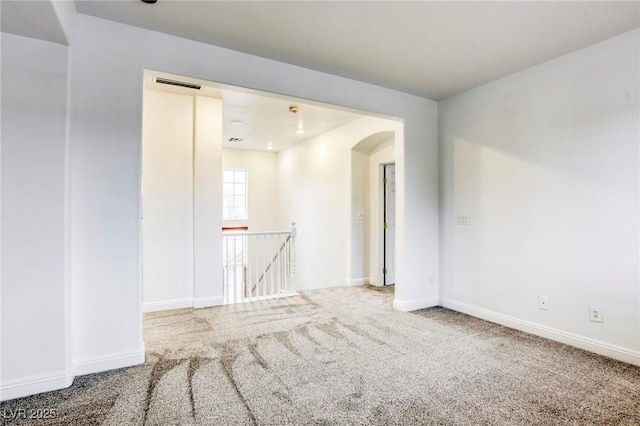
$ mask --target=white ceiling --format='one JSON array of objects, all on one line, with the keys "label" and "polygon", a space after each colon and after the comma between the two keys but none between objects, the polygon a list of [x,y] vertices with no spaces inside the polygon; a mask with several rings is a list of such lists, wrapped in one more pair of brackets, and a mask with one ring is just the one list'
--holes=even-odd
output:
[{"label": "white ceiling", "polygon": [[0,0],[0,27],[3,32],[17,35],[25,37],[39,39],[61,44],[67,44],[67,40],[54,7],[53,3],[48,1]]},{"label": "white ceiling", "polygon": [[[439,100],[628,31],[640,27],[640,1],[635,1],[509,1],[438,2],[432,1],[216,1],[161,0],[151,5],[135,0],[75,0],[77,12],[220,46],[396,89],[435,100]],[[249,149],[265,149],[270,139],[275,151],[334,128],[358,117],[357,113],[312,103],[202,82],[205,95],[224,98],[224,140],[234,137],[242,138],[244,142],[224,146]],[[52,1],[0,0],[2,32],[66,44],[66,40]],[[300,106],[300,112],[295,116],[287,111],[292,102]],[[301,119],[306,131],[304,135],[296,135],[294,131]],[[242,120],[243,126],[231,126],[231,120]]]},{"label": "white ceiling", "polygon": [[[266,150],[276,152],[305,140],[324,133],[363,116],[358,113],[341,108],[251,90],[223,85],[198,79],[153,71],[145,71],[145,88],[186,95],[197,95],[223,99],[223,148]],[[165,85],[156,83],[157,76],[173,80],[202,85],[200,90]],[[299,111],[294,114],[288,110],[291,105],[299,106]],[[238,138],[243,140],[230,143],[229,138]],[[304,134],[295,133],[300,128],[304,129]],[[233,124],[234,121],[241,121],[240,125]]]},{"label": "white ceiling", "polygon": [[152,5],[136,0],[113,1],[75,0],[78,12],[224,47],[404,91],[435,100],[439,100],[628,31],[640,26],[640,1],[591,1],[501,1],[445,2],[423,1],[211,1],[161,0]]},{"label": "white ceiling", "polygon": [[[259,95],[232,90],[222,90],[223,108],[223,147],[246,149],[267,149],[268,143],[272,142],[272,150],[276,152],[310,138],[320,135],[363,116],[357,114],[337,109],[291,101],[284,99]],[[299,111],[294,114],[288,110],[291,105],[299,106]],[[244,139],[240,142],[228,142],[231,137]],[[295,132],[301,127],[305,133],[299,134]],[[233,121],[241,121],[243,125],[234,125]]]}]

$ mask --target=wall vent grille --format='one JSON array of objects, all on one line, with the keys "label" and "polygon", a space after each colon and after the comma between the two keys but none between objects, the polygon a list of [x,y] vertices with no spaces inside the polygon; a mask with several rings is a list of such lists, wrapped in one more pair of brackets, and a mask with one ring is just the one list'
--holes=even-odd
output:
[{"label": "wall vent grille", "polygon": [[163,84],[176,86],[199,90],[201,89],[201,85],[185,82],[174,80],[158,77],[157,77],[155,81],[159,84]]}]

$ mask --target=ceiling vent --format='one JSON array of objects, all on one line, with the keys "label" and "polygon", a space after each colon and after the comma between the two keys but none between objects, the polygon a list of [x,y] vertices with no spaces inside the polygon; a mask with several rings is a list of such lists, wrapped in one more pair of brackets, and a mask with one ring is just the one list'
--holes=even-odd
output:
[{"label": "ceiling vent", "polygon": [[233,137],[228,139],[228,142],[241,142],[244,140],[241,138],[237,138]]},{"label": "ceiling vent", "polygon": [[170,85],[199,90],[201,89],[201,85],[185,82],[168,79],[165,78],[157,77],[155,81],[159,84],[163,84]]}]

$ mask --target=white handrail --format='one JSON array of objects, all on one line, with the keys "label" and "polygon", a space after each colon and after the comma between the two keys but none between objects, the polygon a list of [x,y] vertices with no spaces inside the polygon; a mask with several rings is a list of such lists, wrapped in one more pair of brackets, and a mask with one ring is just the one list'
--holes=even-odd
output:
[{"label": "white handrail", "polygon": [[267,235],[284,235],[289,234],[292,232],[290,231],[275,231],[255,232],[233,231],[223,231],[223,235],[238,236],[244,236]]}]

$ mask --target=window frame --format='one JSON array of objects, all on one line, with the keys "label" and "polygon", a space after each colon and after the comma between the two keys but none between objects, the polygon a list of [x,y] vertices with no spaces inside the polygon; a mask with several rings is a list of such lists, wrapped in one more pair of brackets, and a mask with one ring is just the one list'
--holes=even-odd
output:
[{"label": "window frame", "polygon": [[[248,170],[236,168],[225,168],[223,171],[222,181],[223,189],[222,193],[223,199],[222,208],[223,220],[234,221],[244,221],[248,220]],[[242,184],[242,182],[237,182],[235,172],[240,172],[244,173],[244,212],[243,210],[244,215],[240,217],[228,217],[227,213],[229,209],[234,210],[240,208],[233,201],[230,207],[226,202],[227,197],[231,195],[232,200],[242,195],[243,194],[236,194],[235,189],[236,185]],[[229,182],[225,181],[225,176],[226,172],[234,172],[233,181]],[[225,190],[225,184],[230,184],[233,186],[233,190],[231,194],[228,194]]]}]

